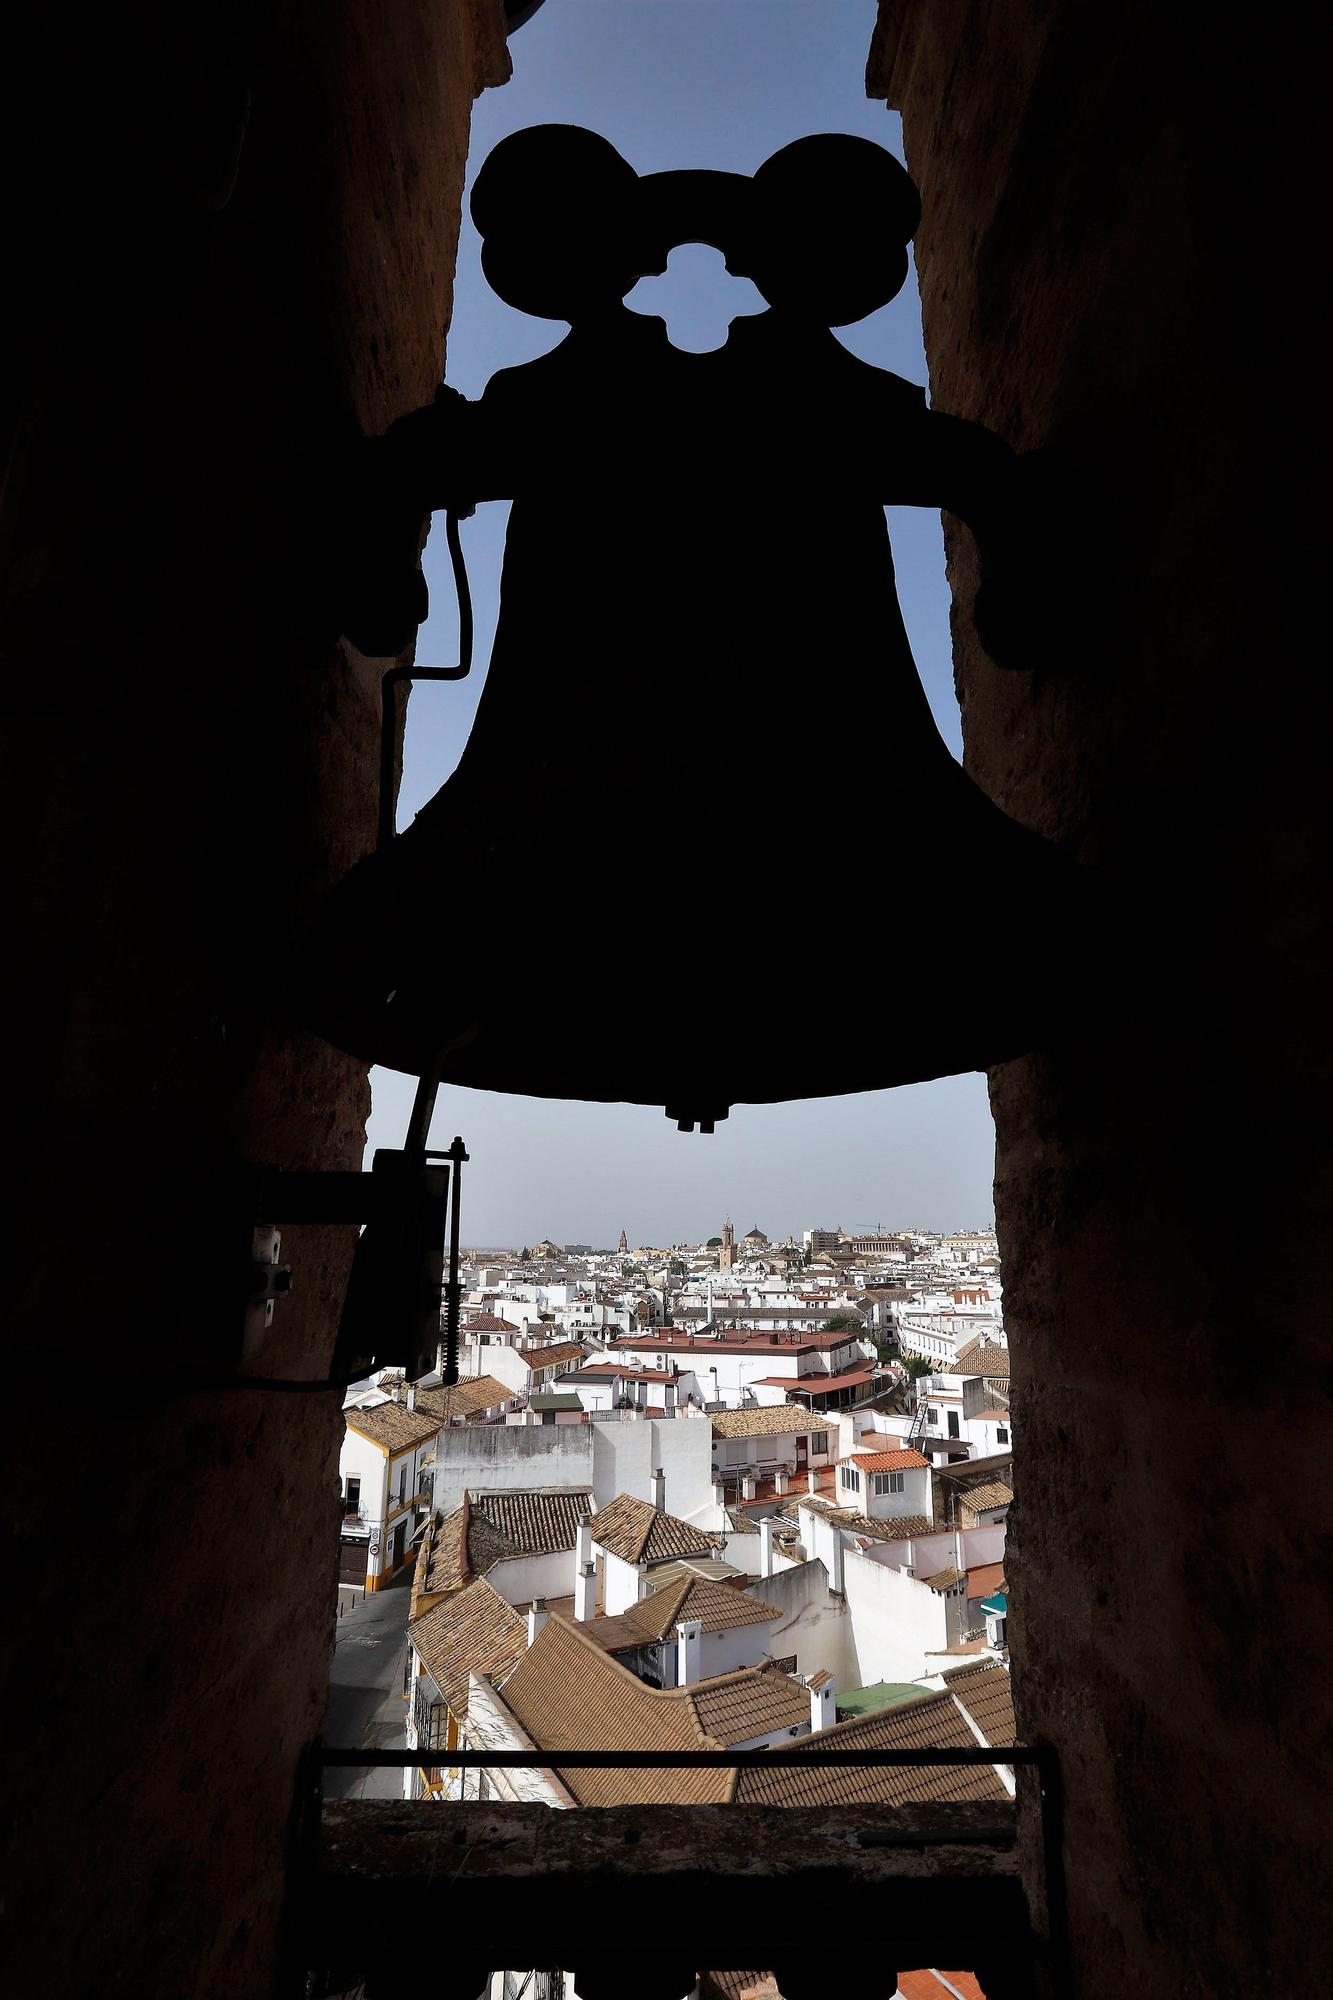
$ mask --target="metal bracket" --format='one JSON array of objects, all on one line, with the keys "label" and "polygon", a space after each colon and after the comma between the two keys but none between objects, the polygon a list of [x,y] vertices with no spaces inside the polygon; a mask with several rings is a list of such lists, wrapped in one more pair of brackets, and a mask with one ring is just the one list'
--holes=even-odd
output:
[{"label": "metal bracket", "polygon": [[[447,1152],[379,1149],[369,1172],[253,1170],[247,1194],[249,1253],[245,1268],[243,1355],[252,1360],[273,1323],[275,1302],[293,1289],[293,1267],[279,1262],[282,1238],[277,1224],[362,1224],[341,1316],[328,1386],[355,1380],[379,1361],[420,1375],[434,1366],[440,1344],[442,1301],[444,1306],[447,1385],[456,1381],[459,1304],[459,1174],[468,1155],[459,1137]],[[447,1279],[445,1260],[446,1224],[449,1240]]]}]

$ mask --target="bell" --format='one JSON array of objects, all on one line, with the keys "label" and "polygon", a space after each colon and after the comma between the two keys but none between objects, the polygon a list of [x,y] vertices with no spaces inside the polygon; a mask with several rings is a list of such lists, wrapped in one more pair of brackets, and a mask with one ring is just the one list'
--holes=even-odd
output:
[{"label": "bell", "polygon": [[[472,734],[457,770],[408,830],[354,869],[324,910],[305,959],[311,1025],[362,1060],[463,1085],[536,1096],[642,1102],[708,1128],[732,1106],[879,1088],[999,1063],[1051,1039],[1075,1008],[1093,928],[1087,882],[1060,852],[1001,812],[953,761],[933,724],[903,629],[883,508],[894,503],[951,507],[975,528],[994,612],[987,643],[1009,664],[1028,665],[1011,579],[1028,560],[1017,525],[1018,461],[996,437],[927,409],[922,391],[851,356],[830,331],[890,299],[902,284],[916,192],[892,156],[860,139],[803,139],[755,175],[652,175],[636,222],[636,176],[606,142],[563,127],[507,139],[480,174],[473,202],[490,279],[512,303],[572,322],[552,353],[496,376],[476,405],[448,395],[384,442],[416,510],[512,499],[493,659]],[[709,354],[673,350],[661,321],[628,312],[621,298],[674,240],[713,240],[771,304]]]}]

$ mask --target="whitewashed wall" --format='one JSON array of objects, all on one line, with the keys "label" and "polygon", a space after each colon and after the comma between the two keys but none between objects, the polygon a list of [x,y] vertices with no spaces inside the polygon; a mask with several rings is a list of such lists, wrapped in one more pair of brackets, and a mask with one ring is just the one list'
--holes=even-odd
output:
[{"label": "whitewashed wall", "polygon": [[[964,1568],[1001,1561],[1004,1555],[1006,1523],[1000,1522],[959,1531],[957,1544],[952,1530],[913,1539],[910,1544],[911,1563],[920,1577],[927,1577],[951,1565]],[[873,1544],[865,1553],[869,1561],[899,1566],[904,1563],[907,1544],[900,1542],[889,1544]],[[963,1560],[960,1565],[956,1559],[960,1548]]]},{"label": "whitewashed wall", "polygon": [[466,1489],[513,1492],[540,1487],[563,1489],[594,1488],[592,1426],[462,1426],[444,1427],[437,1442],[433,1503],[437,1511],[447,1514],[460,1507]]},{"label": "whitewashed wall", "polygon": [[[477,1749],[528,1748],[530,1741],[486,1680],[471,1673],[465,1732],[466,1747]],[[573,1802],[552,1773],[509,1769],[487,1772],[492,1794],[513,1801],[567,1807]],[[476,1772],[467,1772],[468,1797],[475,1798]]]},{"label": "whitewashed wall", "polygon": [[575,1567],[575,1550],[520,1557],[496,1563],[486,1574],[486,1580],[507,1603],[519,1610],[526,1610],[534,1599],[570,1595],[574,1590]]},{"label": "whitewashed wall", "polygon": [[777,1653],[791,1652],[792,1648],[775,1648],[773,1643],[774,1621],[701,1633],[701,1678],[707,1678],[758,1664]]},{"label": "whitewashed wall", "polygon": [[855,1685],[867,1685],[882,1680],[902,1682],[918,1679],[927,1671],[926,1654],[951,1644],[946,1598],[919,1579],[868,1558],[856,1548],[847,1548],[843,1557],[844,1586],[857,1669]]},{"label": "whitewashed wall", "polygon": [[594,1540],[593,1547],[594,1562],[603,1565],[603,1609],[606,1615],[618,1615],[638,1603],[640,1595],[640,1574],[637,1567],[604,1550]]},{"label": "whitewashed wall", "polygon": [[652,1472],[661,1468],[665,1477],[665,1512],[707,1528],[715,1526],[712,1481],[712,1430],[705,1417],[590,1424],[582,1427],[592,1433],[592,1483],[599,1507],[623,1492],[643,1500],[652,1500]]},{"label": "whitewashed wall", "polygon": [[807,1675],[826,1668],[835,1675],[839,1687],[859,1685],[850,1619],[845,1598],[830,1591],[825,1564],[813,1559],[797,1565],[786,1566],[755,1585],[755,1593],[780,1608],[782,1615],[772,1629],[771,1652],[777,1659],[796,1654],[798,1672]]}]

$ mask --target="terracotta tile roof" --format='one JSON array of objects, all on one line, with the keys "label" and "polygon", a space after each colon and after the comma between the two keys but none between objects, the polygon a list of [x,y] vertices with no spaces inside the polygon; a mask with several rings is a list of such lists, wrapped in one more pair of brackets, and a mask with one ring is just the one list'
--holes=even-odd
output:
[{"label": "terracotta tile roof", "polygon": [[[534,1745],[556,1754],[563,1748],[641,1748],[674,1749],[719,1748],[719,1742],[706,1734],[685,1691],[663,1692],[651,1689],[602,1650],[576,1625],[553,1613],[507,1679],[501,1697]],[[723,1770],[639,1771],[609,1769],[559,1772],[562,1782],[581,1805],[723,1802],[729,1794],[731,1774]]]},{"label": "terracotta tile roof", "polygon": [[1004,1667],[990,1661],[975,1665],[970,1664],[946,1670],[943,1677],[949,1694],[962,1705],[988,1745],[1001,1746],[1012,1745],[1015,1738],[1014,1716],[1010,1675]]},{"label": "terracotta tile roof", "polygon": [[829,1669],[821,1669],[808,1678],[808,1685],[811,1690],[817,1690],[823,1687],[833,1677]]},{"label": "terracotta tile roof", "polygon": [[704,1631],[710,1632],[779,1620],[781,1609],[731,1585],[706,1578],[688,1577],[672,1582],[643,1599],[626,1614],[643,1636],[658,1639],[674,1633],[677,1623],[697,1620]]},{"label": "terracotta tile roof", "polygon": [[517,1334],[522,1332],[522,1328],[496,1315],[483,1312],[463,1322],[460,1328],[461,1334],[465,1337],[475,1332],[485,1332],[503,1331]]},{"label": "terracotta tile roof", "polygon": [[927,1517],[915,1515],[886,1518],[871,1524],[882,1532],[881,1539],[902,1540],[915,1539],[938,1532],[934,1521]]},{"label": "terracotta tile roof", "polygon": [[773,1972],[759,1970],[717,1970],[700,1973],[699,2000],[783,2000]]},{"label": "terracotta tile roof", "polygon": [[730,1533],[744,1534],[749,1533],[759,1533],[758,1524],[741,1508],[727,1509],[727,1519]]},{"label": "terracotta tile roof", "polygon": [[999,1394],[988,1386],[984,1390],[982,1402],[983,1411],[1000,1415],[1009,1415],[1011,1411],[1011,1406],[1006,1396]]},{"label": "terracotta tile roof", "polygon": [[468,1509],[466,1505],[447,1516],[432,1515],[418,1553],[412,1589],[414,1598],[423,1594],[452,1594],[470,1579],[467,1544]]},{"label": "terracotta tile roof", "polygon": [[480,1573],[483,1566],[476,1558],[485,1550],[493,1561],[514,1555],[555,1553],[575,1548],[580,1520],[593,1511],[594,1499],[589,1489],[567,1490],[535,1489],[522,1491],[490,1493],[474,1490],[468,1493],[471,1516],[469,1540],[473,1569]]},{"label": "terracotta tile roof", "polygon": [[807,1494],[798,1496],[796,1503],[798,1509],[817,1513],[834,1525],[872,1540],[889,1542],[934,1532],[934,1523],[921,1516],[894,1517],[890,1519],[874,1520],[856,1510],[837,1506],[820,1495]]},{"label": "terracotta tile roof", "polygon": [[582,1343],[575,1341],[565,1341],[539,1347],[533,1347],[521,1351],[520,1359],[526,1363],[533,1372],[540,1372],[553,1366],[561,1367],[584,1360],[586,1350]]},{"label": "terracotta tile roof", "polygon": [[[1009,1795],[992,1769],[984,1765],[965,1767],[838,1768],[799,1764],[770,1772],[761,1765],[737,1773],[735,1802],[799,1806],[872,1803],[903,1804],[934,1801],[1007,1800]],[[948,1692],[835,1725],[788,1746],[795,1751],[849,1747],[916,1748],[925,1746],[976,1748],[976,1738]]]},{"label": "terracotta tile roof", "polygon": [[[875,1378],[879,1372],[877,1365],[867,1365],[848,1369],[836,1374],[810,1374],[796,1378],[794,1386],[802,1392],[819,1394],[834,1393],[863,1384]],[[786,1386],[793,1386],[789,1380]]]},{"label": "terracotta tile roof", "polygon": [[952,1566],[948,1566],[924,1580],[933,1591],[943,1594],[964,1579],[964,1574]]},{"label": "terracotta tile roof", "polygon": [[965,1971],[937,1971],[932,1968],[900,1971],[898,1989],[902,2000],[987,2000],[983,1990],[972,1973]]},{"label": "terracotta tile roof", "polygon": [[725,1745],[809,1724],[810,1712],[807,1690],[785,1674],[772,1667],[742,1670],[693,1684],[683,1692],[691,1697],[703,1731]]},{"label": "terracotta tile roof", "polygon": [[[594,1617],[578,1621],[580,1631],[607,1653],[616,1654],[639,1649],[654,1642],[641,1626],[634,1621],[632,1613],[612,1614],[599,1613]],[[562,1615],[573,1618],[573,1597],[548,1601],[548,1610],[558,1609]]]},{"label": "terracotta tile roof", "polygon": [[515,1392],[492,1375],[462,1378],[452,1388],[422,1387],[417,1390],[418,1410],[425,1410],[434,1416],[437,1427],[457,1419],[466,1419],[483,1411],[499,1407],[513,1399]]},{"label": "terracotta tile roof", "polygon": [[589,1490],[466,1494],[463,1505],[448,1516],[433,1515],[422,1541],[414,1574],[413,1597],[449,1595],[487,1572],[499,1561],[530,1554],[551,1553],[575,1548],[579,1520],[592,1509],[593,1497]]},{"label": "terracotta tile roof", "polygon": [[502,1679],[516,1663],[527,1645],[527,1621],[502,1599],[485,1580],[479,1579],[419,1616],[408,1626],[409,1637],[455,1717],[466,1714],[470,1670]]},{"label": "terracotta tile roof", "polygon": [[660,1561],[691,1555],[706,1555],[724,1545],[725,1537],[700,1530],[623,1492],[595,1515],[592,1525],[592,1540],[607,1551],[631,1563]]},{"label": "terracotta tile roof", "polygon": [[960,1493],[959,1500],[977,1512],[1010,1505],[1013,1499],[1012,1488],[1000,1481],[983,1481]]},{"label": "terracotta tile roof", "polygon": [[831,1420],[816,1415],[801,1405],[783,1404],[764,1408],[714,1412],[709,1417],[715,1436],[732,1438],[810,1433],[835,1429]]},{"label": "terracotta tile roof", "polygon": [[1010,1480],[1013,1457],[1012,1450],[1007,1448],[991,1456],[935,1467],[937,1478],[948,1481],[955,1491],[965,1492],[973,1486],[997,1479],[1007,1484]]},{"label": "terracotta tile roof", "polygon": [[929,1461],[918,1452],[909,1448],[895,1448],[883,1450],[849,1454],[847,1459],[837,1461],[855,1463],[859,1469],[869,1472],[878,1472],[929,1467]]},{"label": "terracotta tile roof", "polygon": [[[804,1687],[773,1667],[748,1668],[669,1691],[651,1689],[601,1649],[582,1627],[553,1613],[505,1683],[501,1698],[537,1747],[556,1753],[562,1748],[714,1748],[809,1724],[808,1698]],[[562,1781],[581,1804],[722,1802],[732,1793],[733,1774],[726,1771],[607,1771],[559,1772]]]},{"label": "terracotta tile roof", "polygon": [[663,1370],[633,1368],[626,1363],[589,1363],[571,1372],[576,1381],[625,1380],[661,1382],[673,1381],[677,1378]]},{"label": "terracotta tile roof", "polygon": [[1005,1587],[1005,1569],[1003,1561],[989,1564],[970,1566],[968,1572],[968,1599],[989,1597]]},{"label": "terracotta tile roof", "polygon": [[686,1578],[701,1577],[733,1587],[745,1587],[748,1580],[744,1574],[722,1557],[711,1554],[706,1556],[692,1555],[661,1564],[655,1564],[649,1581],[654,1592]]},{"label": "terracotta tile roof", "polygon": [[956,1353],[952,1368],[944,1372],[959,1374],[972,1374],[999,1379],[1008,1380],[1010,1371],[1009,1349],[995,1343],[989,1343],[978,1337]]},{"label": "terracotta tile roof", "polygon": [[372,1442],[391,1455],[415,1448],[433,1438],[440,1428],[440,1419],[422,1408],[410,1412],[403,1403],[390,1401],[368,1408],[351,1408],[344,1412],[347,1427]]}]

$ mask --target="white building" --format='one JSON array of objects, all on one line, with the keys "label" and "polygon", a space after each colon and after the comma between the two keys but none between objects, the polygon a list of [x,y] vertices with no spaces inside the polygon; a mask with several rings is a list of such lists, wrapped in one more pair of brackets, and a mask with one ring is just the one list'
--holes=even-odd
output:
[{"label": "white building", "polygon": [[885,1376],[871,1342],[853,1330],[802,1332],[720,1330],[692,1335],[675,1328],[641,1331],[614,1342],[607,1358],[667,1374],[673,1366],[694,1372],[707,1402],[733,1408],[749,1403],[770,1404],[796,1399],[821,1412],[852,1407],[875,1396]]},{"label": "white building", "polygon": [[489,1770],[482,1774],[481,1795],[561,1806],[726,1801],[732,1789],[731,1772],[647,1770],[608,1767],[598,1770],[559,1770],[558,1750],[573,1747],[671,1750],[697,1748],[709,1741],[740,1750],[789,1743],[831,1723],[836,1712],[830,1682],[815,1687],[768,1666],[748,1668],[667,1691],[650,1687],[611,1657],[576,1623],[552,1613],[501,1686],[474,1674],[469,1685],[466,1726],[467,1743],[481,1749],[534,1747],[552,1752],[552,1769],[527,1771]]},{"label": "white building", "polygon": [[433,1506],[444,1515],[455,1510],[468,1489],[521,1491],[538,1487],[592,1490],[595,1507],[604,1506],[622,1492],[651,1503],[658,1489],[655,1475],[661,1474],[664,1504],[677,1517],[712,1531],[725,1525],[712,1479],[712,1428],[704,1416],[692,1416],[660,1421],[621,1412],[615,1420],[562,1425],[448,1426],[441,1431],[434,1465]]},{"label": "white building", "polygon": [[[654,1571],[687,1557],[715,1558],[725,1538],[719,1533],[703,1531],[665,1511],[662,1505],[646,1503],[623,1492],[581,1525],[576,1578],[574,1584],[575,1618],[582,1621],[592,1616],[597,1605],[609,1616],[627,1611],[652,1591]],[[656,1489],[664,1493],[664,1477]]]},{"label": "white building", "polygon": [[773,1633],[781,1614],[778,1607],[733,1584],[693,1573],[687,1564],[672,1564],[666,1581],[619,1615],[599,1615],[579,1621],[589,1637],[649,1685],[664,1688],[682,1686],[773,1660]]},{"label": "white building", "polygon": [[430,1503],[431,1469],[441,1422],[438,1416],[416,1408],[416,1385],[407,1385],[404,1401],[386,1400],[372,1407],[353,1407],[344,1411],[345,1429],[339,1467],[343,1499],[339,1583],[378,1590],[410,1559],[414,1534]]},{"label": "white building", "polygon": [[933,1518],[932,1477],[928,1460],[914,1449],[899,1448],[883,1450],[859,1450],[840,1459],[836,1468],[836,1497],[840,1506],[851,1508],[873,1520],[887,1520],[899,1517]]},{"label": "white building", "polygon": [[783,1403],[759,1407],[711,1412],[709,1419],[712,1428],[714,1475],[722,1481],[726,1499],[753,1500],[764,1490],[781,1497],[793,1486],[804,1487],[810,1469],[819,1470],[833,1462],[842,1442],[838,1418],[816,1415],[800,1403]]}]

